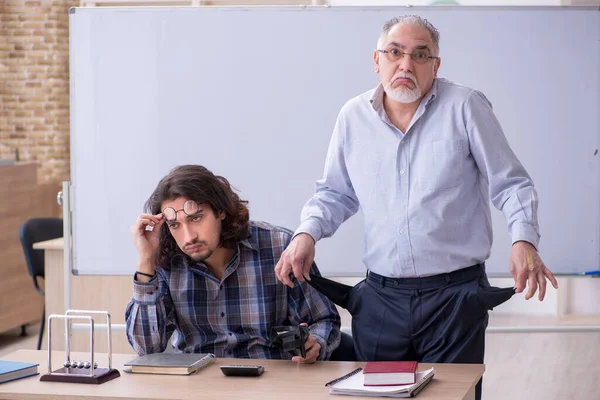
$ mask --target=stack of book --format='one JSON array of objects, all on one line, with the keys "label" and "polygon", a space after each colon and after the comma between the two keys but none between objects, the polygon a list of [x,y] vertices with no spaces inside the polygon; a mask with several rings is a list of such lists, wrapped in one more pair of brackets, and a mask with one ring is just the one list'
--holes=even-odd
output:
[{"label": "stack of book", "polygon": [[340,378],[326,384],[330,389],[330,394],[337,395],[348,395],[382,397],[390,397],[403,398],[416,396],[433,378],[435,372],[433,368],[425,371],[417,371],[418,362],[394,362],[380,361],[378,362],[367,362],[364,368],[359,368]]}]

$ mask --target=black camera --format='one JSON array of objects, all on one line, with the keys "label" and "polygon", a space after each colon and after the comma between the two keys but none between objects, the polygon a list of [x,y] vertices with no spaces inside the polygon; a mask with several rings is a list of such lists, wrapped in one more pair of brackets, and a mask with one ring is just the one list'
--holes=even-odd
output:
[{"label": "black camera", "polygon": [[303,325],[301,326],[279,326],[271,328],[271,341],[274,346],[282,349],[290,353],[295,356],[300,354],[304,359],[306,355],[305,343],[308,338],[310,333],[308,327]]}]

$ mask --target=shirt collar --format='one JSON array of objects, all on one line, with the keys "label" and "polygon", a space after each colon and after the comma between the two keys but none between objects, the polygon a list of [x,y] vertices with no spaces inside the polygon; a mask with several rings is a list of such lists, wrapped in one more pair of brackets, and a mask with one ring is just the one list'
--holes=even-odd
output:
[{"label": "shirt collar", "polygon": [[429,91],[424,98],[425,105],[427,106],[434,100],[437,95],[438,85],[438,79],[434,79],[432,86],[432,87]]},{"label": "shirt collar", "polygon": [[374,110],[377,112],[383,107],[383,103],[384,89],[382,84],[380,83],[374,90],[370,99],[370,102]]},{"label": "shirt collar", "polygon": [[238,243],[241,245],[251,249],[255,251],[259,251],[259,247],[257,242],[254,240],[253,236],[249,236],[248,238],[244,239],[243,239]]}]

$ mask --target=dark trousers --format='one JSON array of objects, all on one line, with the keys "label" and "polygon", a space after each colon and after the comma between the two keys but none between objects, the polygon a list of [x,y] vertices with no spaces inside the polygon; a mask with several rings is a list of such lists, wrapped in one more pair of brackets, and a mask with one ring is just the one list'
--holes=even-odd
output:
[{"label": "dark trousers", "polygon": [[[491,307],[488,294],[507,289],[490,288],[484,265],[478,265],[450,273],[422,278],[387,278],[370,272],[367,278],[354,287],[350,293],[348,304],[348,309],[352,315],[352,331],[357,358],[363,361],[409,360],[433,363],[484,363],[485,333],[488,322],[488,311]],[[481,380],[476,386],[476,398],[481,400]]]}]

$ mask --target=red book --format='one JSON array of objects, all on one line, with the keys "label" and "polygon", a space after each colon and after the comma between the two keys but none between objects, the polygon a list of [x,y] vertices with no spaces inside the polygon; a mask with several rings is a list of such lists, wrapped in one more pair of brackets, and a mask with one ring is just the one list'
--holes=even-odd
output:
[{"label": "red book", "polygon": [[367,362],[363,370],[364,382],[364,386],[388,386],[414,384],[416,381],[416,375],[418,362],[414,361],[375,361],[373,362]]}]

